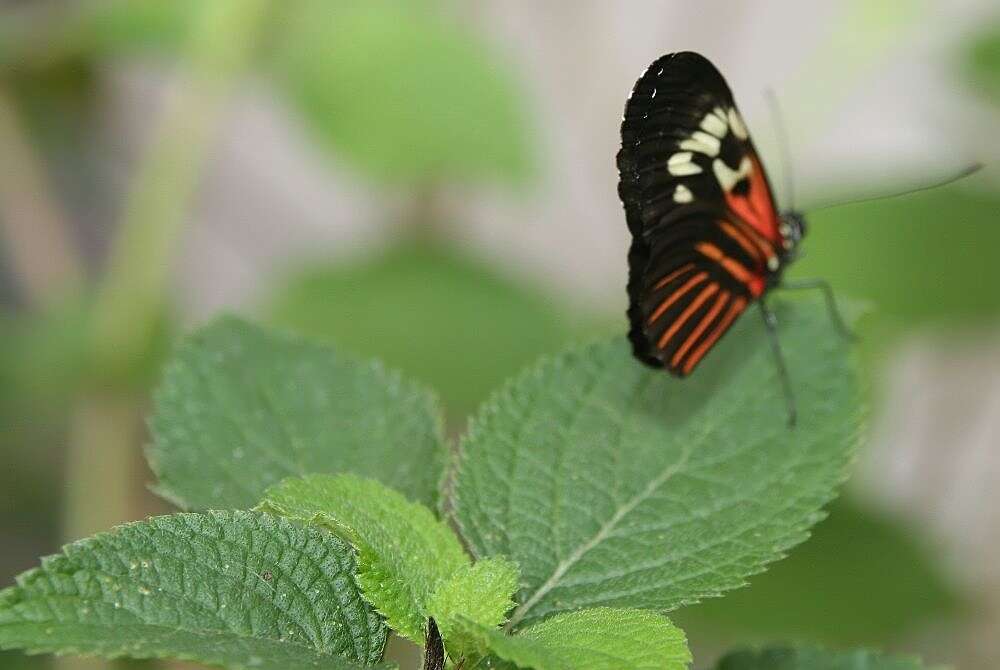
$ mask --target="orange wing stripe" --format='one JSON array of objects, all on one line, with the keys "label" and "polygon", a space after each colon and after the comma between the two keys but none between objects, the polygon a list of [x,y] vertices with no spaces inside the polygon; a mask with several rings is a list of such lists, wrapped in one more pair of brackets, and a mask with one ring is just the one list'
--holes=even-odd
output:
[{"label": "orange wing stripe", "polygon": [[742,312],[746,305],[746,299],[739,297],[734,300],[729,309],[718,326],[712,331],[707,339],[694,350],[684,365],[683,370],[683,374],[687,375],[698,363],[706,354],[731,324],[734,319]]},{"label": "orange wing stripe", "polygon": [[695,311],[701,307],[704,302],[720,289],[718,283],[712,283],[703,290],[670,326],[659,340],[658,346],[662,349],[685,323]]},{"label": "orange wing stripe", "polygon": [[759,247],[755,245],[744,233],[727,221],[720,221],[720,226],[724,232],[730,236],[734,240],[753,258],[760,262],[764,262],[764,255]]},{"label": "orange wing stripe", "polygon": [[697,326],[674,355],[671,360],[671,366],[676,367],[690,348],[695,344],[708,327],[718,315],[728,301],[731,294],[727,291],[722,291],[719,295],[709,312],[705,315]]},{"label": "orange wing stripe", "polygon": [[774,247],[771,241],[761,234],[758,230],[748,223],[740,219],[733,222],[727,222],[739,231],[752,238],[757,248],[761,250],[767,258],[775,255]]},{"label": "orange wing stripe", "polygon": [[673,272],[659,281],[652,289],[654,291],[658,290],[662,288],[678,277],[694,268],[694,263],[689,263]]},{"label": "orange wing stripe", "polygon": [[755,297],[763,292],[764,285],[761,277],[751,272],[736,260],[728,257],[715,245],[708,242],[700,242],[695,245],[695,249],[723,267],[738,281],[744,284]]},{"label": "orange wing stripe", "polygon": [[700,272],[689,280],[661,303],[660,305],[648,319],[648,324],[652,324],[673,304],[678,300],[694,286],[708,277],[707,272]]}]

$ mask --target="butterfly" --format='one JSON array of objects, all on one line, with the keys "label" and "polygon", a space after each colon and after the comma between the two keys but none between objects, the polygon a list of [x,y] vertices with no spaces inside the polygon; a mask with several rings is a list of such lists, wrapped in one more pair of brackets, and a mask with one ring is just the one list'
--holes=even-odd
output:
[{"label": "butterfly", "polygon": [[[767,174],[726,81],[712,63],[698,53],[683,52],[664,55],[653,63],[637,82],[627,102],[621,129],[622,145],[616,159],[621,180],[618,187],[632,239],[628,256],[629,336],[636,359],[682,377],[691,373],[752,303],[758,303],[769,333],[789,404],[790,423],[795,421],[794,399],[776,335],[776,320],[764,298],[780,284],[786,267],[797,257],[806,229],[805,216],[797,211],[779,212]],[[822,288],[839,326],[847,331],[837,311],[830,286],[823,280],[784,286],[788,288]]]}]

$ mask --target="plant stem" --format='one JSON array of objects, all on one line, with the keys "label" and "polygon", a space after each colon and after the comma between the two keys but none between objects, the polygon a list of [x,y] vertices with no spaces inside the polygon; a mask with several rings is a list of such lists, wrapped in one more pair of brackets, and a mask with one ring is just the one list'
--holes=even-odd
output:
[{"label": "plant stem", "polygon": [[[215,0],[202,6],[200,18],[179,61],[182,69],[127,196],[120,225],[105,272],[98,286],[93,325],[94,356],[106,368],[129,371],[146,356],[166,302],[171,258],[184,225],[205,160],[207,144],[231,94],[253,55],[267,6],[267,0]],[[69,539],[77,539],[126,520],[131,512],[130,497],[136,489],[136,436],[141,400],[132,394],[97,390],[78,400],[69,445],[64,535]],[[61,669],[106,668],[88,659],[61,659]]]},{"label": "plant stem", "polygon": [[68,473],[64,497],[63,536],[68,541],[79,539],[128,520],[128,512],[134,508],[135,447],[139,430],[139,421],[135,399],[126,394],[96,392],[78,400],[70,420],[71,447],[68,452],[66,465]]},{"label": "plant stem", "polygon": [[6,86],[0,82],[0,226],[13,275],[19,280],[26,302],[30,305],[43,308],[64,297],[67,292],[80,289],[84,274],[67,222],[53,195],[42,164],[18,118],[16,106]]},{"label": "plant stem", "polygon": [[187,65],[179,85],[172,91],[158,129],[126,201],[121,228],[113,246],[107,269],[99,290],[96,311],[96,333],[101,350],[120,360],[135,356],[149,340],[158,314],[164,303],[172,252],[185,222],[187,210],[201,171],[209,139],[235,83],[243,72],[252,53],[267,4],[266,0],[217,0],[207,4],[182,62]]}]

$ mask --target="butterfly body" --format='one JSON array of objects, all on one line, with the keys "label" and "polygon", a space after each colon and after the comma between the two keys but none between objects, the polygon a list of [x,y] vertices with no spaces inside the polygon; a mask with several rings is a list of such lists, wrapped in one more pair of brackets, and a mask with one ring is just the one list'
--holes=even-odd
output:
[{"label": "butterfly body", "polygon": [[729,88],[719,71],[705,58],[690,51],[666,55],[654,62],[637,82],[627,104],[621,129],[622,147],[617,158],[620,176],[619,189],[633,241],[629,253],[630,338],[635,356],[649,365],[665,368],[679,376],[689,375],[743,312],[781,282],[783,271],[795,258],[805,230],[805,218],[798,212],[778,213],[768,178]]}]

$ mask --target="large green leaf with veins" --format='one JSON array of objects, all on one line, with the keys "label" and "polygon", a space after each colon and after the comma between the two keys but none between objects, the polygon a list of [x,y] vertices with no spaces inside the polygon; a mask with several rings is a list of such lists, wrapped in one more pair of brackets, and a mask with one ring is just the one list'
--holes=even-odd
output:
[{"label": "large green leaf with veins", "polygon": [[44,559],[41,566],[18,577],[16,586],[0,591],[0,648],[20,648],[34,652],[71,653],[115,657],[187,659],[225,667],[283,670],[321,668],[356,669],[380,660],[386,638],[385,625],[364,599],[354,576],[354,552],[347,544],[324,530],[254,512],[214,512],[207,514],[179,514],[133,523],[67,546],[61,554]]},{"label": "large green leaf with veins", "polygon": [[383,481],[417,500],[433,506],[443,470],[445,451],[438,405],[433,395],[373,362],[355,359],[332,348],[266,330],[235,318],[222,318],[189,336],[180,346],[156,392],[151,428],[155,442],[149,451],[151,465],[158,478],[157,491],[190,509],[251,507],[261,499],[266,488],[289,476],[317,473],[351,472]]},{"label": "large green leaf with veins", "polygon": [[623,339],[583,347],[549,360],[522,375],[486,404],[461,445],[454,495],[454,513],[469,547],[477,557],[506,555],[521,566],[521,586],[509,626],[517,628],[555,614],[595,606],[634,607],[665,611],[735,588],[804,539],[847,472],[865,413],[850,345],[834,328],[820,299],[778,304],[779,334],[798,406],[799,424],[789,428],[785,400],[761,320],[751,311],[690,378],[679,380],[635,362]]}]

